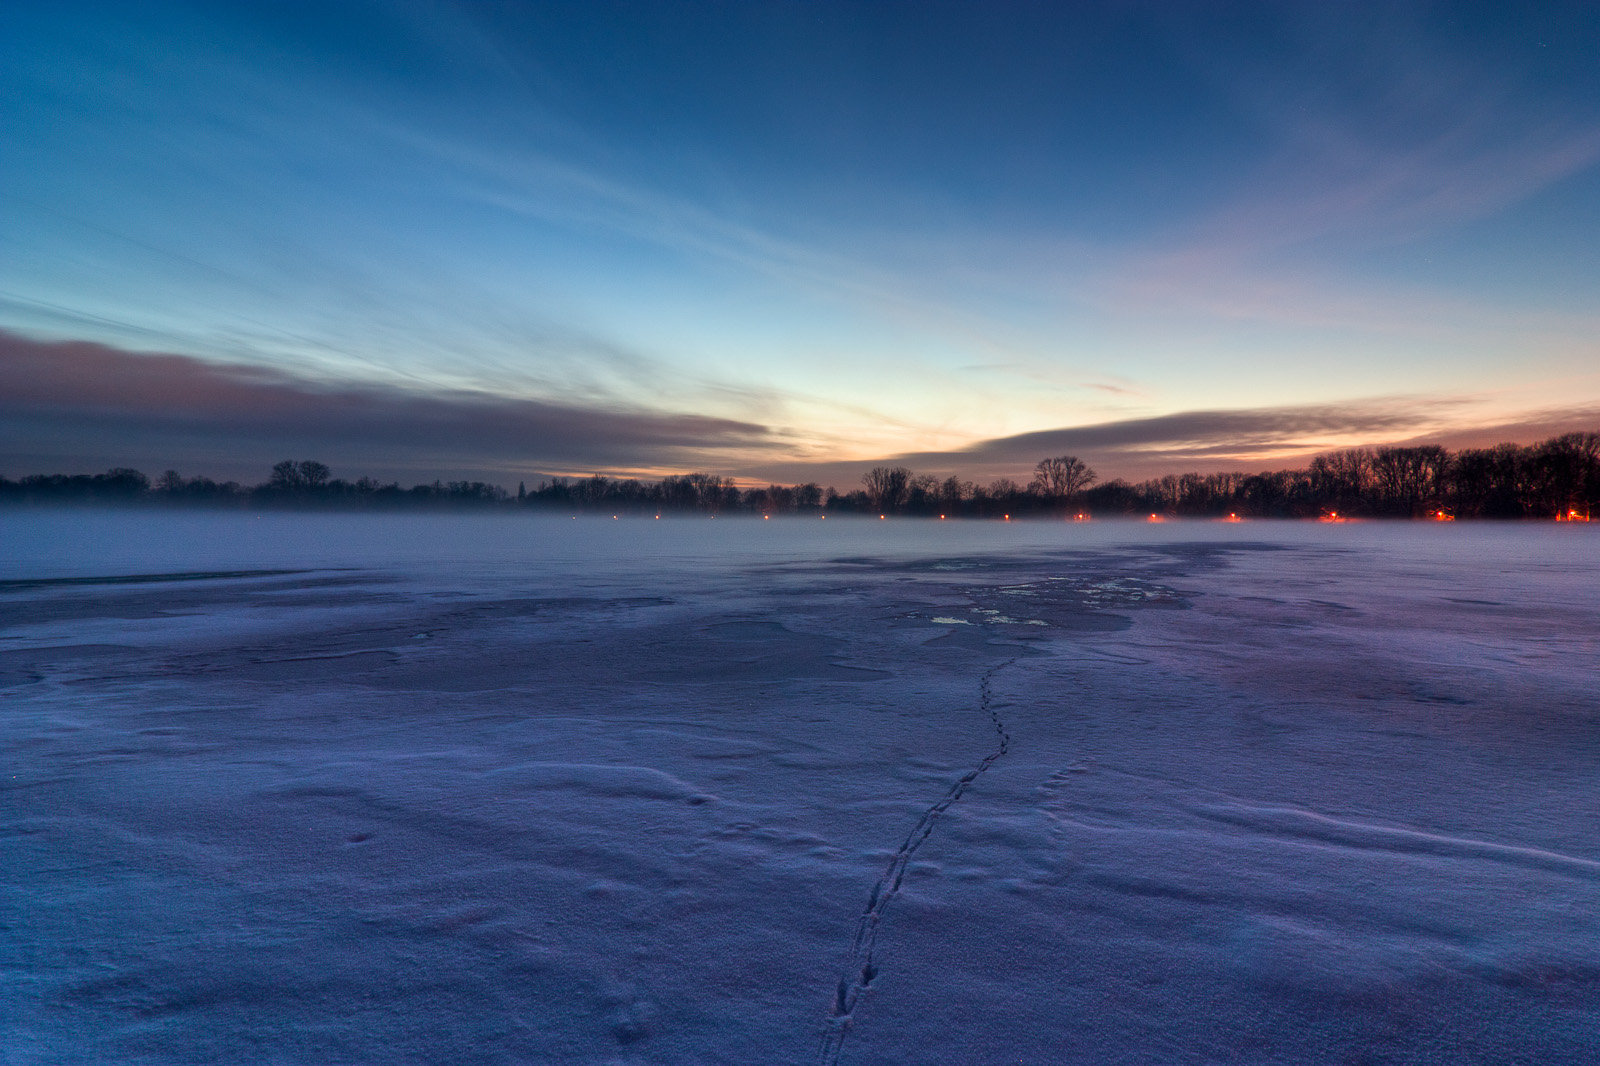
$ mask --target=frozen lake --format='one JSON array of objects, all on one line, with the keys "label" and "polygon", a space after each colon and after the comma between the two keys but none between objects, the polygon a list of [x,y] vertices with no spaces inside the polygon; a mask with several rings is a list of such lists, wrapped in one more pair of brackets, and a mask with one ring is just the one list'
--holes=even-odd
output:
[{"label": "frozen lake", "polygon": [[0,843],[0,1063],[861,1063],[1586,1063],[1600,1061],[1600,531],[1584,526],[1038,523],[0,512]]}]

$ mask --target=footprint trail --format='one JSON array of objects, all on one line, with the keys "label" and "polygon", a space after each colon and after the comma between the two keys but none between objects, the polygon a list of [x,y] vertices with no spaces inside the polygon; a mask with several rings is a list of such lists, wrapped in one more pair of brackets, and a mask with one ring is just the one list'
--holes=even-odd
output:
[{"label": "footprint trail", "polygon": [[991,765],[1008,751],[1010,736],[993,706],[992,681],[994,674],[1017,661],[1012,658],[989,668],[980,678],[980,709],[992,720],[998,744],[977,766],[960,777],[940,800],[924,811],[872,889],[857,925],[849,966],[838,982],[824,1033],[819,1061],[824,1066],[837,1066],[857,1006],[879,974],[874,955],[882,921],[890,903],[900,892],[908,866],[916,852],[930,836],[938,820]]}]

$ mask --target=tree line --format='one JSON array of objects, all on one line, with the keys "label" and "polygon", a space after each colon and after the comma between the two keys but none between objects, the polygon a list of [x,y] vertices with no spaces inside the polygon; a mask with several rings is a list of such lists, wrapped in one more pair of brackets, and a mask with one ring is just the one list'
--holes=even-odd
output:
[{"label": "tree line", "polygon": [[1510,443],[1451,451],[1438,446],[1392,447],[1348,449],[1315,457],[1306,468],[1254,474],[1189,474],[1152,479],[1133,486],[1114,481],[1083,493],[1083,504],[1092,510],[1127,513],[1146,511],[1173,515],[1264,517],[1345,517],[1551,519],[1589,518],[1600,506],[1600,433],[1566,433],[1527,447]]},{"label": "tree line", "polygon": [[1438,446],[1359,448],[1318,455],[1305,468],[1252,474],[1228,473],[1170,475],[1133,484],[1121,479],[1102,482],[1082,460],[1070,455],[1042,459],[1027,486],[1005,477],[982,486],[953,476],[920,475],[902,466],[877,466],[863,476],[860,487],[844,493],[812,483],[740,489],[731,478],[703,473],[678,474],[655,481],[611,477],[551,478],[512,493],[499,486],[477,481],[434,482],[405,488],[364,477],[351,481],[332,477],[328,466],[313,460],[278,462],[265,482],[251,486],[165,472],[153,481],[137,470],[120,467],[97,475],[31,475],[12,482],[0,476],[0,504],[129,504],[265,508],[402,509],[546,509],[577,513],[844,514],[944,517],[1077,517],[1146,515],[1216,517],[1588,518],[1600,505],[1600,433],[1569,433],[1527,447],[1509,443],[1453,452]]},{"label": "tree line", "polygon": [[475,481],[436,482],[404,488],[396,482],[384,484],[365,476],[354,481],[332,478],[330,468],[321,462],[285,460],[274,465],[267,480],[251,487],[235,481],[218,482],[206,476],[185,477],[174,470],[167,470],[153,481],[139,470],[119,467],[97,475],[31,475],[12,481],[0,476],[0,503],[45,504],[131,504],[215,507],[323,507],[327,508],[504,505],[510,497],[502,487]]}]

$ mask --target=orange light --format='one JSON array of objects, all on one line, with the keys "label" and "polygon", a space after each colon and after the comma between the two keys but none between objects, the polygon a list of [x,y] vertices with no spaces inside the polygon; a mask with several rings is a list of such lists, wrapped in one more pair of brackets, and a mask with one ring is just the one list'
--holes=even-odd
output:
[{"label": "orange light", "polygon": [[880,520],[885,520],[886,516],[882,514],[880,514]]},{"label": "orange light", "polygon": [[1009,514],[1003,515],[1005,520],[1009,522],[1010,518]]},{"label": "orange light", "polygon": [[763,519],[765,520],[769,520],[769,516],[767,515],[763,515]]},{"label": "orange light", "polygon": [[939,516],[941,520],[943,520],[947,517],[943,514]]},{"label": "orange light", "polygon": [[660,520],[660,516],[661,515],[657,514],[654,516],[656,520]]}]

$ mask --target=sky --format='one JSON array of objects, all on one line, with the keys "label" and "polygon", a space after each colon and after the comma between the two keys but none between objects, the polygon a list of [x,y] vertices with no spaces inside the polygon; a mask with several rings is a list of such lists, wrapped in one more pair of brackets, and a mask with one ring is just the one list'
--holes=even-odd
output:
[{"label": "sky", "polygon": [[341,477],[518,479],[597,472],[648,477],[696,469],[744,480],[852,484],[875,462],[974,479],[1021,478],[1045,455],[1080,454],[1106,478],[1299,465],[1318,450],[1423,440],[1458,446],[1600,428],[1600,21],[1588,4],[915,3],[489,4],[388,0],[382,3],[83,4],[10,0],[0,23],[0,474],[96,471],[116,464],[259,481],[278,458],[320,458]]}]

